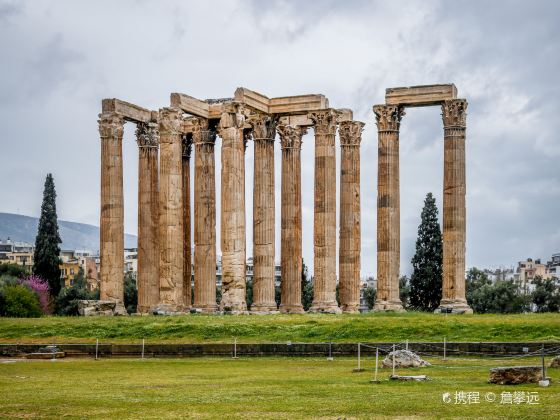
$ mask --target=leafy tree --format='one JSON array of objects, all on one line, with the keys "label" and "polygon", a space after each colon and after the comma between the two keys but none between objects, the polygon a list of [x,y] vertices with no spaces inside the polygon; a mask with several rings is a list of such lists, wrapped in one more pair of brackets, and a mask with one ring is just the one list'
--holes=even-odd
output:
[{"label": "leafy tree", "polygon": [[376,289],[372,287],[366,287],[364,291],[364,294],[367,305],[369,310],[372,310],[374,306],[376,297]]},{"label": "leafy tree", "polygon": [[407,276],[401,276],[399,279],[399,287],[400,299],[402,303],[403,307],[405,307],[405,308],[409,306],[410,292],[410,282]]},{"label": "leafy tree", "polygon": [[25,277],[18,280],[19,283],[27,287],[36,294],[39,300],[42,311],[45,314],[51,313],[50,308],[49,287],[46,281],[38,276],[34,275],[30,275]]},{"label": "leafy tree", "polygon": [[61,262],[59,256],[61,239],[59,233],[56,206],[56,193],[52,174],[48,173],[44,186],[43,199],[41,209],[41,213],[35,245],[34,262],[33,273],[47,280],[52,297],[57,297],[61,289],[60,270],[59,266]]},{"label": "leafy tree", "polygon": [[418,237],[416,243],[416,252],[412,260],[413,272],[410,281],[410,305],[412,308],[426,311],[434,311],[439,306],[442,295],[442,260],[443,256],[442,243],[442,237],[440,227],[438,220],[438,211],[435,200],[432,194],[428,193],[424,202],[424,207],[421,214],[421,223],[418,229]]},{"label": "leafy tree", "polygon": [[253,282],[254,281],[250,280],[246,282],[246,302],[247,308],[249,311],[251,307],[253,302]]},{"label": "leafy tree", "polygon": [[12,263],[8,263],[10,264],[0,264],[0,276],[5,275],[14,276],[12,277],[21,278],[26,276],[29,274],[27,269],[24,267],[20,265]]},{"label": "leafy tree", "polygon": [[537,312],[556,312],[560,311],[560,287],[555,284],[554,280],[545,280],[540,276],[536,276],[532,282],[536,289],[531,294],[531,300],[535,307]]},{"label": "leafy tree", "polygon": [[528,295],[521,294],[516,284],[512,280],[504,281],[497,281],[494,285],[490,282],[486,283],[483,276],[479,281],[481,285],[470,293],[468,302],[475,313],[520,313],[528,311],[530,308]]},{"label": "leafy tree", "polygon": [[38,296],[26,286],[18,284],[4,286],[0,294],[0,315],[10,317],[40,317],[42,312]]},{"label": "leafy tree", "polygon": [[221,287],[216,286],[216,304],[219,306],[221,302],[222,296],[222,294]]},{"label": "leafy tree", "polygon": [[79,315],[78,308],[78,300],[99,300],[99,289],[88,291],[86,287],[86,280],[82,269],[80,269],[74,280],[74,284],[71,286],[62,288],[62,289],[56,299],[56,303],[55,308],[56,314],[60,315],[75,316]]},{"label": "leafy tree", "polygon": [[473,295],[477,290],[486,285],[491,285],[491,282],[486,274],[481,270],[475,267],[473,267],[468,270],[466,278],[466,285],[465,283],[466,291],[466,298],[469,305]]},{"label": "leafy tree", "polygon": [[126,273],[124,277],[124,305],[126,309],[129,314],[137,312],[138,298],[138,293],[136,281],[132,274],[133,273]]},{"label": "leafy tree", "polygon": [[302,303],[303,307],[306,311],[310,308],[313,301],[313,284],[309,278],[308,269],[303,259],[302,260],[302,268],[301,283]]}]

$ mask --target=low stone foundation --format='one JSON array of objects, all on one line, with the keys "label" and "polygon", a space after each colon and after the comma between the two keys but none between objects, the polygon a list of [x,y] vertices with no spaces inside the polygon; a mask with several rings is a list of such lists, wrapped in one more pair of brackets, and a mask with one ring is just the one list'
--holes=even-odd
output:
[{"label": "low stone foundation", "polygon": [[526,383],[537,383],[542,377],[542,368],[538,366],[514,366],[510,367],[500,367],[491,369],[490,374],[489,383],[504,385],[514,385]]},{"label": "low stone foundation", "polygon": [[78,303],[78,311],[81,316],[108,316],[127,315],[127,311],[123,304],[123,303],[115,301],[99,300],[79,300]]}]

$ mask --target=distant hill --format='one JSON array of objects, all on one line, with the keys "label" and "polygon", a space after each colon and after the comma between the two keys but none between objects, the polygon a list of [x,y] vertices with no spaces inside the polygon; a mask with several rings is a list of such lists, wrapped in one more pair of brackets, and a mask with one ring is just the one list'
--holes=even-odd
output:
[{"label": "distant hill", "polygon": [[[99,227],[91,225],[59,220],[59,228],[62,241],[61,249],[82,249],[94,251],[99,250]],[[6,240],[8,237],[14,241],[21,241],[34,243],[38,227],[38,218],[15,214],[0,212],[0,239]],[[137,246],[137,238],[135,235],[125,234],[125,248],[133,248]]]}]

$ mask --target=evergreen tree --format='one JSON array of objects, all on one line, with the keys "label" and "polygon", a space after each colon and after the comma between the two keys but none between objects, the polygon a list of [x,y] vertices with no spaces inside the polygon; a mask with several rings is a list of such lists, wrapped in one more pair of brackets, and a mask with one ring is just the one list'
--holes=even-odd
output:
[{"label": "evergreen tree", "polygon": [[313,299],[313,283],[309,280],[308,269],[303,259],[302,260],[302,270],[301,283],[302,303],[304,310],[308,310],[311,306]]},{"label": "evergreen tree", "polygon": [[44,186],[43,199],[41,208],[41,212],[35,244],[33,272],[44,279],[48,281],[51,296],[56,297],[61,290],[60,270],[59,266],[61,262],[59,258],[61,238],[59,234],[56,207],[56,193],[52,174],[48,173]]},{"label": "evergreen tree", "polygon": [[410,306],[415,309],[427,311],[434,311],[439,305],[442,295],[442,237],[440,227],[438,220],[438,212],[434,196],[429,192],[426,197],[421,215],[421,223],[418,229],[418,237],[416,243],[416,252],[412,260],[413,272],[410,281]]}]

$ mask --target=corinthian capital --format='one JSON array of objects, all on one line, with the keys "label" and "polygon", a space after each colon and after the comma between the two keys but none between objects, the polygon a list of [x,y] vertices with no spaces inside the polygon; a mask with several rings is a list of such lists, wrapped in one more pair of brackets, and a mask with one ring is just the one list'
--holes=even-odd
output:
[{"label": "corinthian capital", "polygon": [[252,127],[252,136],[254,140],[269,140],[273,141],[276,135],[277,117],[271,115],[260,113],[254,112],[250,114],[250,115],[247,121]]},{"label": "corinthian capital", "polygon": [[442,105],[442,116],[444,127],[451,126],[455,126],[466,127],[466,117],[467,101],[464,99],[453,99],[451,100],[446,100]]},{"label": "corinthian capital", "polygon": [[99,121],[98,119],[100,138],[117,138],[122,139],[123,134],[124,130],[124,121],[123,117],[113,112],[107,112],[99,114]]},{"label": "corinthian capital", "polygon": [[359,146],[361,141],[361,136],[365,123],[358,121],[342,121],[339,126],[339,134],[342,147],[343,146]]},{"label": "corinthian capital", "polygon": [[240,129],[243,128],[245,120],[244,107],[242,103],[236,102],[230,101],[232,102],[224,102],[223,108],[219,125],[219,129],[234,128]]},{"label": "corinthian capital", "polygon": [[402,118],[405,114],[403,107],[395,105],[375,105],[373,108],[376,118],[376,123],[378,127],[378,131],[398,131],[400,126],[400,122]]},{"label": "corinthian capital", "polygon": [[336,131],[337,121],[337,112],[333,109],[327,109],[325,110],[317,111],[308,113],[308,117],[314,122],[314,129],[316,134],[326,134],[335,135]]},{"label": "corinthian capital", "polygon": [[307,133],[307,128],[300,126],[278,125],[277,129],[280,136],[281,145],[283,149],[293,148],[294,149],[301,149],[302,140],[302,136]]},{"label": "corinthian capital", "polygon": [[214,145],[216,134],[214,130],[209,129],[209,124],[207,119],[203,118],[194,118],[191,120],[193,125],[192,132],[192,143],[197,144],[209,144]]},{"label": "corinthian capital", "polygon": [[184,134],[182,136],[182,157],[188,160],[190,159],[191,152],[192,148],[192,135]]},{"label": "corinthian capital", "polygon": [[181,133],[182,123],[182,118],[180,109],[167,107],[160,109],[159,114],[159,126],[160,134],[163,135],[177,136]]},{"label": "corinthian capital", "polygon": [[138,123],[136,130],[136,137],[137,143],[139,147],[152,148],[157,148],[159,143],[159,137],[158,124],[151,122],[149,123]]}]

